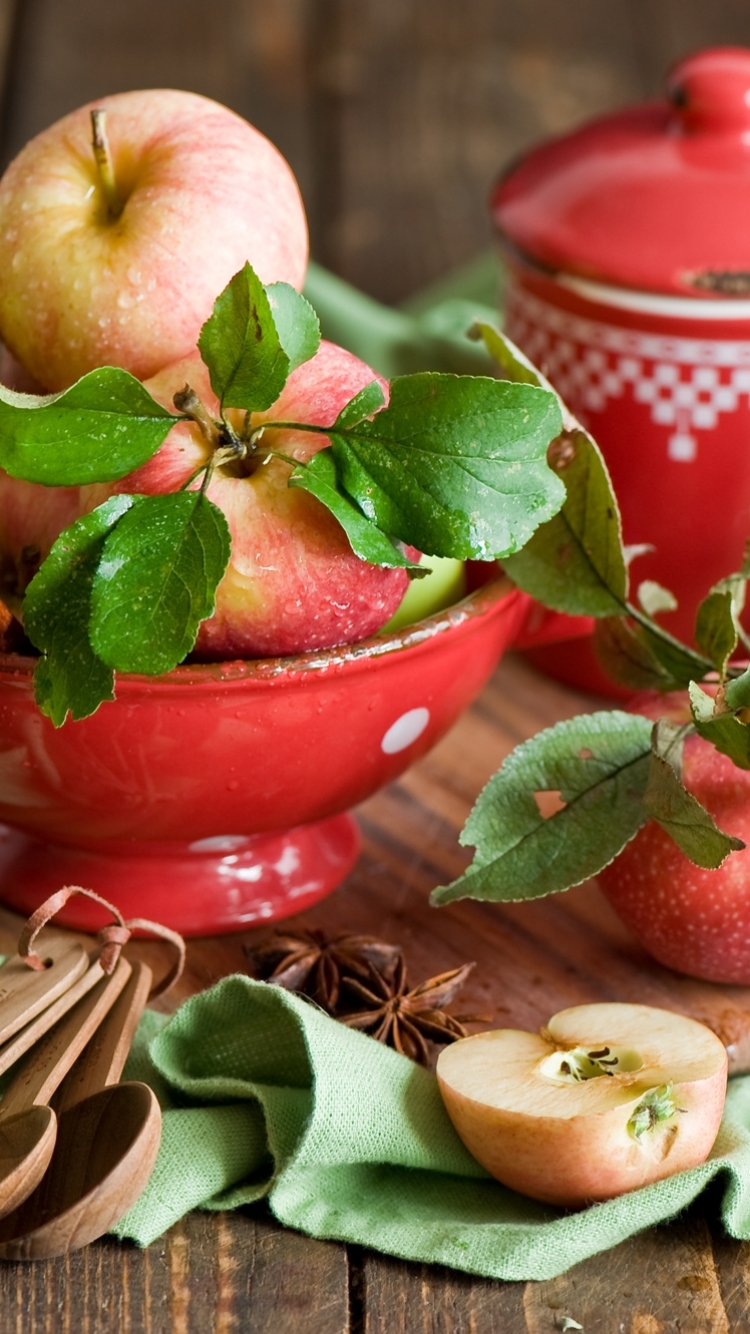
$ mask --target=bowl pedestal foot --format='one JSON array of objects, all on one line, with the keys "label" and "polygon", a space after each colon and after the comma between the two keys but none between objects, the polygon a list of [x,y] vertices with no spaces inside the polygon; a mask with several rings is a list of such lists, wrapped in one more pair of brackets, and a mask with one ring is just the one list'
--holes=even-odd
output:
[{"label": "bowl pedestal foot", "polygon": [[[250,835],[223,835],[190,842],[106,842],[72,846],[36,840],[0,825],[0,903],[28,917],[45,899],[65,885],[80,885],[95,891],[119,908],[124,918],[141,917],[166,925],[186,936],[210,935],[238,931],[248,926],[269,923],[305,910],[335,889],[353,867],[360,849],[360,835],[351,815],[343,814],[289,830]],[[55,924],[86,932],[97,932],[103,924],[102,909],[82,896],[73,896],[56,917]]]}]

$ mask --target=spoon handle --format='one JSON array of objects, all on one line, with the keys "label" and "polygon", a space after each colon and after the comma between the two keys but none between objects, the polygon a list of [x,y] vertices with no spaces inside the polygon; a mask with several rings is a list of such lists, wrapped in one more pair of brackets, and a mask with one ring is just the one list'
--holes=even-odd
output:
[{"label": "spoon handle", "polygon": [[56,1093],[53,1104],[58,1117],[85,1098],[118,1081],[151,989],[153,979],[152,970],[144,963],[134,961],[130,978],[110,1010],[89,1041]]},{"label": "spoon handle", "polygon": [[121,992],[131,974],[131,965],[121,956],[113,973],[99,981],[40,1041],[30,1052],[0,1104],[0,1115],[4,1118],[25,1110],[36,1104],[45,1105]]},{"label": "spoon handle", "polygon": [[104,974],[97,957],[92,957],[87,970],[66,990],[22,1028],[0,1046],[0,1074],[9,1069],[88,992],[100,981]]},{"label": "spoon handle", "polygon": [[0,970],[0,1044],[3,1044],[60,996],[85,973],[89,961],[87,952],[82,943],[61,937],[46,939],[42,953],[48,966],[42,971],[35,971],[17,955],[7,960]]}]

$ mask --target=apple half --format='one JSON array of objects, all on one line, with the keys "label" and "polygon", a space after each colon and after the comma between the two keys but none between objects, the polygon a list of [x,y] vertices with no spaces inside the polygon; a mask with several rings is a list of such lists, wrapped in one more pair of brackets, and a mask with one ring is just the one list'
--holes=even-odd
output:
[{"label": "apple half", "polygon": [[679,1014],[648,1006],[613,1002],[576,1006],[557,1013],[539,1033],[507,1029],[475,1034],[441,1051],[436,1069],[441,1094],[456,1131],[473,1156],[504,1185],[540,1201],[573,1207],[608,1199],[701,1163],[713,1147],[721,1119],[727,1082],[727,1053],[720,1039],[703,1024]]}]

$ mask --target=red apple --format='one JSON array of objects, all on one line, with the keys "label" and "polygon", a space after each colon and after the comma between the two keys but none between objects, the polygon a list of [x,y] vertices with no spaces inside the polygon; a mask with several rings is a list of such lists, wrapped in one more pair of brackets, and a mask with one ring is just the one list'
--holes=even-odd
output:
[{"label": "red apple", "polygon": [[556,1014],[539,1034],[510,1029],[481,1033],[459,1041],[440,1053],[436,1071],[440,1090],[451,1120],[467,1148],[491,1174],[516,1191],[549,1203],[578,1207],[618,1195],[701,1163],[711,1150],[720,1124],[727,1080],[727,1053],[718,1037],[699,1022],[662,1009],[614,1002],[577,1006]]},{"label": "red apple", "polygon": [[[283,655],[355,641],[376,632],[397,609],[409,581],[404,570],[380,568],[356,557],[340,524],[314,496],[286,485],[292,468],[274,457],[246,475],[232,466],[215,470],[207,495],[226,514],[232,537],[231,563],[218,589],[215,615],[201,625],[195,653],[211,660]],[[117,483],[76,488],[49,488],[17,481],[0,472],[0,573],[5,579],[5,595],[13,607],[34,569],[28,563],[43,558],[63,528],[115,492],[158,494],[177,490],[206,462],[210,449],[198,428],[187,422],[176,425],[159,451],[146,465]],[[322,426],[331,424],[347,402],[376,375],[354,355],[324,341],[314,358],[294,370],[274,407],[253,417],[253,426],[275,419],[303,421]],[[212,413],[219,413],[205,367],[196,353],[159,373],[146,385],[156,399],[171,407],[174,393],[189,383]],[[295,460],[305,461],[329,443],[325,435],[302,432],[267,432],[264,443]]]},{"label": "red apple", "polygon": [[[679,972],[719,982],[750,985],[750,772],[740,769],[700,736],[692,735],[685,740],[683,782],[725,832],[743,839],[749,848],[731,854],[720,868],[711,871],[694,865],[656,821],[649,821],[598,878],[598,883],[614,908],[654,958]],[[687,696],[652,695],[633,702],[633,707],[650,717],[667,716],[678,722],[690,720]]]},{"label": "red apple", "polygon": [[[282,279],[300,288],[308,259],[306,222],[298,188],[286,161],[265,137],[229,109],[196,94],[170,90],[150,90],[112,95],[69,114],[27,144],[0,180],[0,337],[24,368],[49,390],[61,390],[95,367],[109,364],[124,367],[143,380],[191,351],[216,296],[248,260],[265,284]],[[90,114],[95,107],[105,112],[114,176],[114,201],[111,205],[94,157]]]}]

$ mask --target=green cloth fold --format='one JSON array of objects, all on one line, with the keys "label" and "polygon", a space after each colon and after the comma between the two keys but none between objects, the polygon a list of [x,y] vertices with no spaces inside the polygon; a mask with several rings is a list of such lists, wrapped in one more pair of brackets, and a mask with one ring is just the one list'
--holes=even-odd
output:
[{"label": "green cloth fold", "polygon": [[445,1112],[434,1075],[369,1038],[334,1021],[311,1004],[275,986],[232,975],[184,1004],[169,1021],[150,1013],[145,1017],[123,1078],[148,1078],[165,1105],[163,1141],[152,1178],[142,1197],[114,1231],[145,1246],[191,1208],[227,1209],[265,1198],[281,1223],[315,1236],[352,1242],[412,1261],[443,1264],[472,1273],[508,1280],[547,1279],[686,1208],[714,1178],[719,1182],[723,1223],[733,1237],[750,1240],[750,1076],[731,1081],[722,1128],[709,1161],[700,1166],[606,1203],[571,1213],[536,1204],[491,1180],[461,1145]]}]

